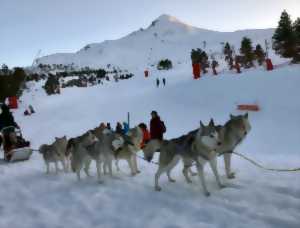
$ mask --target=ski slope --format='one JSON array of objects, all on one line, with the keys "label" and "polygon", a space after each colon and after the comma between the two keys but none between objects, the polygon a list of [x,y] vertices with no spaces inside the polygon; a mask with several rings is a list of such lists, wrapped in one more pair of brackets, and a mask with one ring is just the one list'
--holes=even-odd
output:
[{"label": "ski slope", "polygon": [[[257,169],[247,162],[236,157],[233,158],[233,169],[236,173],[236,179],[230,180],[225,178],[223,160],[219,159],[221,177],[227,188],[219,190],[209,166],[205,167],[208,188],[212,194],[208,198],[204,196],[198,178],[193,176],[193,184],[187,184],[183,176],[181,163],[171,172],[177,183],[168,183],[166,176],[162,176],[160,182],[163,189],[159,192],[154,191],[154,177],[157,167],[139,159],[140,174],[131,178],[126,162],[121,162],[121,172],[114,171],[113,179],[106,176],[103,184],[98,184],[95,176],[78,182],[74,173],[45,174],[45,168],[42,157],[35,153],[30,161],[14,164],[4,164],[0,166],[0,211],[1,215],[0,227],[56,228],[107,227],[241,227],[298,228],[300,224],[300,174],[269,172]],[[117,121],[124,121],[129,110],[132,126],[141,122],[149,123],[151,110],[157,110],[167,127],[166,138],[176,137],[198,127],[200,119],[207,123],[212,116],[217,123],[221,124],[229,120],[229,114],[240,114],[236,109],[236,104],[248,102],[260,105],[262,111],[249,114],[252,130],[244,142],[236,150],[270,167],[289,168],[300,166],[299,140],[300,112],[299,90],[300,78],[300,65],[284,66],[268,73],[262,68],[252,69],[238,75],[233,72],[227,72],[218,76],[207,75],[196,81],[192,79],[190,65],[180,65],[169,71],[162,72],[150,71],[150,78],[144,79],[142,71],[136,71],[133,79],[86,88],[65,88],[60,95],[47,96],[41,87],[44,83],[30,84],[30,91],[23,93],[21,108],[14,112],[17,121],[23,129],[24,136],[32,142],[33,149],[44,143],[52,143],[55,137],[66,135],[72,137],[79,135],[103,122],[111,122],[114,127]],[[156,77],[167,77],[167,87],[156,88],[155,82]],[[24,108],[31,103],[37,112],[33,115],[28,117],[23,116]],[[95,175],[95,167],[92,165],[92,174]]]}]

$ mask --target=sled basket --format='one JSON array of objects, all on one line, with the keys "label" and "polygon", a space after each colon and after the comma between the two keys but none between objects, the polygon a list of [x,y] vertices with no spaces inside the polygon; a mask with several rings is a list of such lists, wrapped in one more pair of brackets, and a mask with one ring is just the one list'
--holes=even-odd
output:
[{"label": "sled basket", "polygon": [[14,149],[12,150],[13,154],[9,162],[23,161],[28,160],[29,160],[32,154],[32,149],[28,147],[23,147],[25,148],[20,148]]}]

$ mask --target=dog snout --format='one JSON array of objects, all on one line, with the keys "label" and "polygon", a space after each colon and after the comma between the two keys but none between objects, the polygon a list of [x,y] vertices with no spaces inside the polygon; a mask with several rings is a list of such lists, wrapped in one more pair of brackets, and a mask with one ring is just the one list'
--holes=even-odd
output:
[{"label": "dog snout", "polygon": [[220,141],[216,144],[219,146],[223,145],[222,144]]},{"label": "dog snout", "polygon": [[245,130],[244,135],[247,135],[249,133],[246,131]]}]

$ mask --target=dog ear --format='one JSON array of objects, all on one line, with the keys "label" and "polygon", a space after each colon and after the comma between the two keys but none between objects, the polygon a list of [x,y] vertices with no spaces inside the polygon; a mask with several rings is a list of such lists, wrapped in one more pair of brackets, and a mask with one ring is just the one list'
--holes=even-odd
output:
[{"label": "dog ear", "polygon": [[202,122],[201,120],[200,123],[200,127],[202,128],[206,127],[205,126]]},{"label": "dog ear", "polygon": [[248,111],[244,116],[247,120],[248,118]]},{"label": "dog ear", "polygon": [[214,125],[215,127],[214,122],[213,118],[212,117],[209,123],[209,126],[213,127]]},{"label": "dog ear", "polygon": [[230,115],[230,119],[234,119],[234,117],[231,113]]}]

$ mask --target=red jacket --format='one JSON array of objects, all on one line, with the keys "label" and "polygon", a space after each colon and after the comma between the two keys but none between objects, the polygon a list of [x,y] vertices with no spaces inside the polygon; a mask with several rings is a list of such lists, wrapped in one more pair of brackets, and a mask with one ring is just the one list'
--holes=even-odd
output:
[{"label": "red jacket", "polygon": [[163,138],[164,129],[162,121],[161,122],[160,117],[155,117],[151,119],[150,124],[150,131],[151,139],[157,139],[162,140]]},{"label": "red jacket", "polygon": [[150,132],[146,129],[142,129],[143,133],[143,140],[140,146],[142,148],[144,148],[145,144],[151,139]]}]

